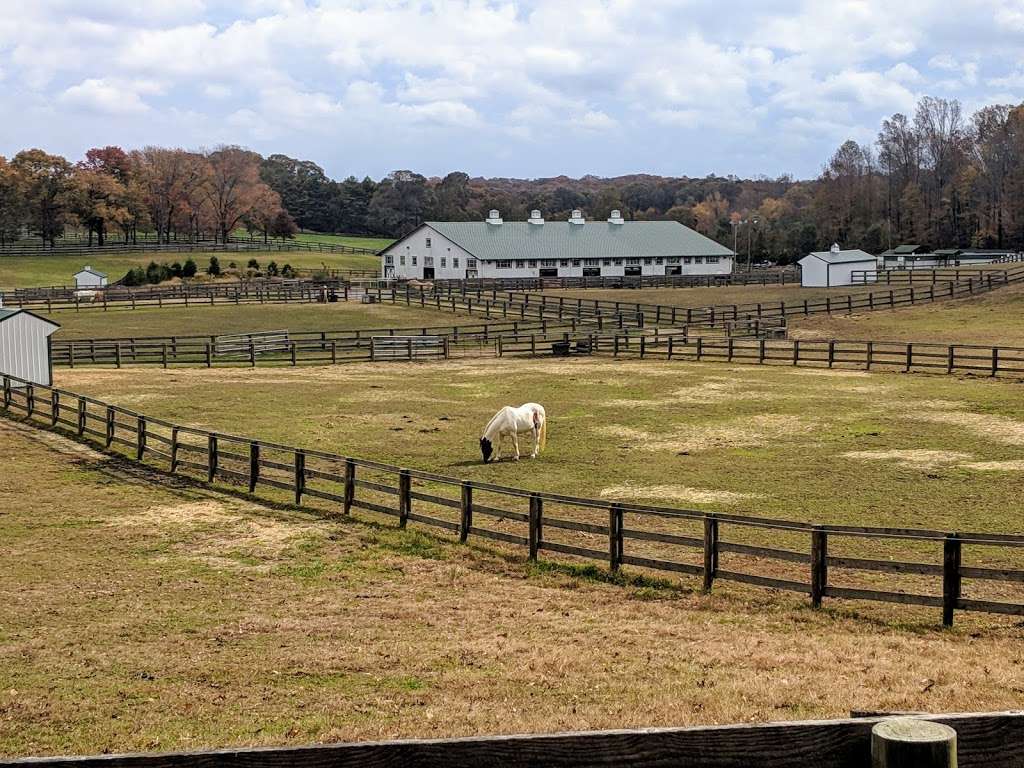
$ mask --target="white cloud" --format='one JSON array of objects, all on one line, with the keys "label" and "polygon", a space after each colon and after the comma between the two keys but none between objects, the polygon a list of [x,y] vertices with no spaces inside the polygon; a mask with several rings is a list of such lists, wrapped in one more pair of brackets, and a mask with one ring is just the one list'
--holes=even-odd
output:
[{"label": "white cloud", "polygon": [[123,115],[145,113],[151,108],[140,98],[140,93],[145,92],[154,93],[155,89],[153,85],[144,81],[137,83],[118,82],[101,79],[88,79],[66,89],[56,100],[65,107],[111,115]]}]

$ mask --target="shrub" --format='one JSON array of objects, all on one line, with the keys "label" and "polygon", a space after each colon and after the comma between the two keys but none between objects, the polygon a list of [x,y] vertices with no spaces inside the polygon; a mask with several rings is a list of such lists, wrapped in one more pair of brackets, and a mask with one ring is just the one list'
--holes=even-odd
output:
[{"label": "shrub", "polygon": [[178,261],[172,263],[169,269],[171,277],[178,278],[182,277],[183,273],[183,268],[180,262],[176,262]]},{"label": "shrub", "polygon": [[220,265],[219,260],[216,256],[212,256],[209,261],[209,265],[206,270],[208,275],[215,276],[219,276],[221,273],[221,269]]},{"label": "shrub", "polygon": [[152,284],[157,284],[162,282],[169,277],[169,271],[166,265],[151,261],[145,271],[145,282]]},{"label": "shrub", "polygon": [[266,271],[268,276],[273,277],[279,275],[279,270],[278,266],[276,262],[272,260],[268,265]]},{"label": "shrub", "polygon": [[190,278],[195,276],[197,272],[197,265],[193,258],[189,256],[182,268],[182,277]]},{"label": "shrub", "polygon": [[281,271],[281,275],[286,278],[295,278],[295,271],[290,264],[285,264]]},{"label": "shrub", "polygon": [[258,261],[254,258],[250,258],[247,264],[247,268],[253,270],[258,273],[260,268]]},{"label": "shrub", "polygon": [[145,283],[147,278],[146,271],[140,267],[136,267],[131,269],[127,272],[122,280],[122,284],[130,287],[142,285]]}]

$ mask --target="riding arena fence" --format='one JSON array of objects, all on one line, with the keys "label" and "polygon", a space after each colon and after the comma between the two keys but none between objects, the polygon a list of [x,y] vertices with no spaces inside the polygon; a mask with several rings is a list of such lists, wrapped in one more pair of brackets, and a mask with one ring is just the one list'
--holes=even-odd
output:
[{"label": "riding arena fence", "polygon": [[2,410],[31,424],[53,428],[160,469],[206,483],[222,482],[251,495],[263,488],[298,505],[310,501],[326,505],[327,512],[348,515],[353,508],[394,518],[401,529],[413,525],[446,532],[463,542],[477,537],[525,548],[531,561],[547,553],[605,563],[613,573],[624,566],[696,577],[707,592],[720,580],[806,595],[814,608],[833,597],[937,608],[945,626],[952,625],[956,610],[1024,616],[1024,535],[989,532],[953,532],[912,528],[834,525],[644,505],[536,491],[450,477],[416,469],[191,427],[152,417],[87,396],[4,375]]}]

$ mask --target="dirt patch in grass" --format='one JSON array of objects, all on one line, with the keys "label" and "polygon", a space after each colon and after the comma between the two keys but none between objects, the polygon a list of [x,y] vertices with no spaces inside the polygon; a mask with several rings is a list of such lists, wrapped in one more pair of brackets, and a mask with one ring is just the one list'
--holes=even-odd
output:
[{"label": "dirt patch in grass", "polygon": [[915,469],[929,469],[958,463],[972,458],[971,454],[953,451],[947,451],[920,449],[898,450],[854,451],[844,453],[842,457],[868,461],[881,461],[892,462],[904,467]]},{"label": "dirt patch in grass", "polygon": [[699,426],[688,426],[667,434],[658,434],[643,430],[620,425],[611,425],[597,428],[598,432],[607,437],[629,441],[630,447],[655,452],[669,451],[691,453],[723,448],[761,446],[774,439],[795,435],[810,433],[815,428],[816,421],[802,417],[783,414],[761,414],[722,423]]},{"label": "dirt patch in grass", "polygon": [[1024,422],[1010,417],[988,414],[982,414],[960,411],[914,411],[908,416],[918,420],[961,427],[981,438],[1009,445],[1024,445]]},{"label": "dirt patch in grass", "polygon": [[661,485],[647,486],[627,483],[603,488],[599,494],[602,498],[609,498],[621,500],[657,500],[704,504],[732,504],[751,499],[764,498],[764,494],[742,493],[720,490],[701,489],[678,485]]},{"label": "dirt patch in grass", "polygon": [[1008,460],[1006,461],[998,461],[968,462],[961,465],[963,468],[980,471],[1005,472],[1024,472],[1024,460]]}]

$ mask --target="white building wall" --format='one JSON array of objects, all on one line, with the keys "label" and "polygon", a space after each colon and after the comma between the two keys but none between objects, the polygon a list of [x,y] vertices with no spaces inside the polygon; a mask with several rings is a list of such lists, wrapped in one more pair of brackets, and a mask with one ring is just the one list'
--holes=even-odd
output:
[{"label": "white building wall", "polygon": [[829,287],[853,285],[852,272],[874,271],[876,269],[874,260],[869,261],[849,262],[834,264],[830,265],[829,276]]},{"label": "white building wall", "polygon": [[[670,257],[660,258],[639,258],[639,265],[629,264],[626,258],[619,259],[535,260],[512,260],[511,268],[499,267],[497,261],[480,261],[479,277],[494,278],[535,278],[540,276],[541,269],[558,269],[557,277],[583,277],[585,269],[600,269],[600,277],[620,277],[626,274],[627,267],[639,266],[641,276],[665,276],[672,267],[679,267],[679,275],[727,275],[733,271],[733,259],[729,257]],[[543,262],[554,261],[554,267]]]},{"label": "white building wall", "polygon": [[801,285],[804,287],[824,287],[828,285],[828,276],[827,265],[824,261],[812,256],[808,256],[798,261],[801,267]]},{"label": "white building wall", "polygon": [[[422,227],[405,239],[392,246],[382,253],[382,277],[387,278],[391,277],[405,279],[425,279],[424,270],[433,268],[433,279],[464,279],[474,258],[459,246],[428,227]],[[388,264],[389,257],[393,260],[393,264]]]},{"label": "white building wall", "polygon": [[856,271],[876,271],[876,264],[873,259],[859,261],[835,263],[830,264],[813,256],[809,256],[799,261],[801,268],[801,286],[806,287],[832,287],[853,285],[852,273]]},{"label": "white building wall", "polygon": [[104,278],[89,272],[82,271],[76,274],[74,277],[77,288],[97,288],[106,286],[108,281]]},{"label": "white building wall", "polygon": [[19,313],[0,322],[0,374],[9,374],[36,383],[48,386],[52,384],[50,360],[49,337],[58,328],[27,313]]}]

